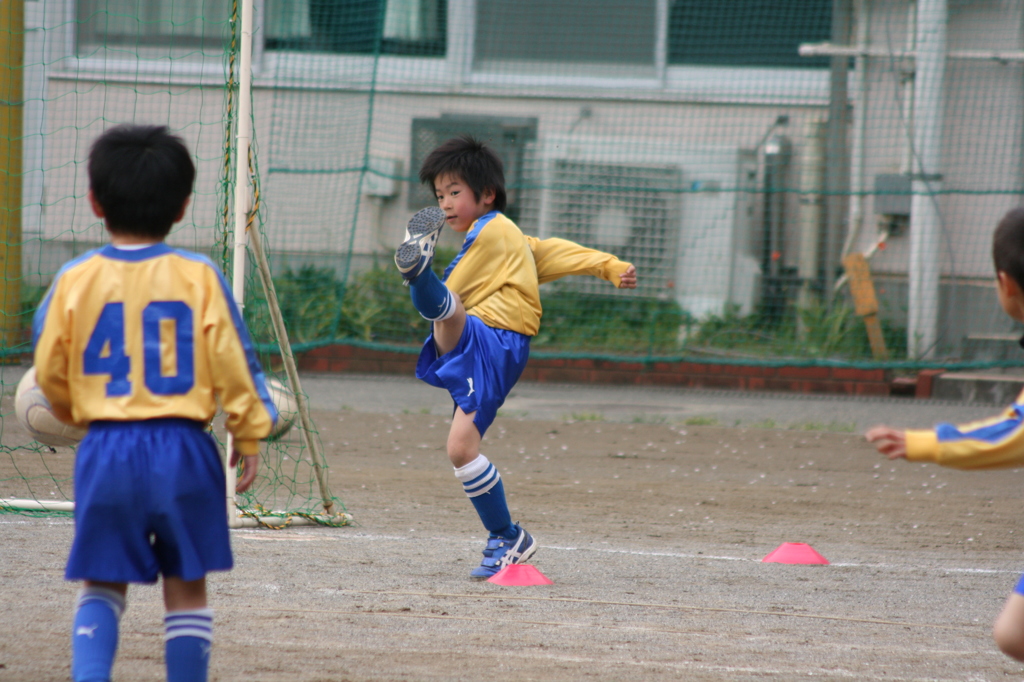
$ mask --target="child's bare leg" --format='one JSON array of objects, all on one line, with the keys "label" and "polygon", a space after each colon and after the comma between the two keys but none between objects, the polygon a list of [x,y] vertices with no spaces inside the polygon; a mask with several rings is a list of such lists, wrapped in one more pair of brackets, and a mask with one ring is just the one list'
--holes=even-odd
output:
[{"label": "child's bare leg", "polygon": [[499,472],[495,466],[479,451],[482,438],[473,420],[475,412],[467,414],[460,408],[456,408],[448,440],[448,452],[450,460],[455,468],[455,475],[462,483],[465,491],[477,512],[485,528],[493,535],[510,535],[518,532],[512,522]]},{"label": "child's bare leg", "polygon": [[177,577],[165,577],[163,583],[163,594],[166,611],[174,611],[206,608],[207,604],[206,579],[202,578],[192,581],[185,581]]},{"label": "child's bare leg", "polygon": [[165,577],[163,584],[165,610],[165,659],[168,680],[206,680],[212,639],[212,610],[207,607],[206,579],[202,578],[189,582],[177,577]]},{"label": "child's bare leg", "polygon": [[1002,652],[1016,660],[1024,662],[1024,595],[1014,592],[1008,599],[995,622],[993,630],[993,637]]},{"label": "child's bare leg", "polygon": [[476,426],[473,422],[476,412],[467,414],[462,409],[457,407],[453,419],[449,434],[447,445],[447,451],[452,465],[457,469],[463,467],[477,459],[480,453],[480,446],[482,438]]},{"label": "child's bare leg", "polygon": [[72,679],[109,679],[119,640],[119,622],[125,607],[127,584],[86,580],[78,596],[72,632]]},{"label": "child's bare leg", "polygon": [[455,467],[455,474],[473,505],[489,535],[482,563],[470,573],[473,579],[488,579],[508,564],[525,562],[536,551],[537,545],[530,534],[512,522],[501,477],[496,467],[479,451],[481,436],[473,420],[476,413],[466,413],[458,407],[454,415],[448,441],[449,458]]},{"label": "child's bare leg", "polygon": [[83,584],[85,588],[96,587],[107,589],[117,593],[122,597],[122,599],[126,597],[127,589],[127,583],[115,583],[99,581],[85,580]]}]

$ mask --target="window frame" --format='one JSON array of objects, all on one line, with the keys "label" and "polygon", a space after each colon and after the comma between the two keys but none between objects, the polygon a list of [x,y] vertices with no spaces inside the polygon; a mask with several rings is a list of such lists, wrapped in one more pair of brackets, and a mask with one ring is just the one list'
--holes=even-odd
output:
[{"label": "window frame", "polygon": [[[52,78],[73,78],[83,80],[104,80],[116,82],[138,81],[148,76],[153,78],[153,82],[200,83],[214,77],[222,81],[224,72],[222,55],[210,55],[200,59],[143,59],[113,56],[108,51],[98,56],[83,57],[78,55],[76,33],[78,0],[65,0],[65,3],[44,3],[44,28],[55,33],[60,30],[59,36],[48,42],[51,65],[48,76]],[[262,7],[262,0],[254,0],[257,6]],[[257,50],[254,40],[254,59]]]},{"label": "window frame", "polygon": [[[829,100],[829,69],[770,67],[677,65],[667,63],[668,49],[669,0],[657,0],[656,56],[653,77],[633,77],[499,73],[474,69],[476,0],[448,0],[446,55],[440,56],[329,54],[265,49],[262,30],[263,0],[254,0],[253,73],[255,86],[288,83],[295,88],[366,89],[371,87],[396,92],[423,93],[458,93],[474,95],[509,96],[511,87],[520,95],[540,97],[776,104],[823,105]],[[65,24],[65,42],[53,41],[55,56],[52,75],[73,74],[77,78],[135,79],[149,75],[155,78],[191,81],[223,76],[223,64],[219,58],[191,61],[184,59],[142,60],[76,56],[75,23],[77,0],[66,0],[63,15],[50,25]]]}]

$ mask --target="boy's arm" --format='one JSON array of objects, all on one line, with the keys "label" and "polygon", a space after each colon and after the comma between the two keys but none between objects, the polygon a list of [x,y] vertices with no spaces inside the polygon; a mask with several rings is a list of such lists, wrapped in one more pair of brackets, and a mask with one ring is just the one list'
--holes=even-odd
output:
[{"label": "boy's arm", "polygon": [[592,275],[610,282],[619,287],[623,286],[620,278],[630,269],[631,264],[620,260],[614,255],[585,247],[568,240],[557,238],[552,238],[541,240],[532,236],[524,235],[533,253],[537,269],[539,283],[543,284],[568,275]]},{"label": "boy's arm", "polygon": [[241,456],[251,456],[259,453],[259,440],[266,438],[279,417],[267,390],[265,379],[246,326],[223,278],[218,272],[214,272],[210,300],[203,321],[208,356],[216,368],[212,373],[215,391],[227,416],[225,426],[232,433],[234,450]]},{"label": "boy's arm", "polygon": [[[1015,467],[1024,464],[1024,408],[1015,403],[1001,416],[960,425],[944,423],[937,425],[935,429],[921,430],[907,430],[904,434],[905,457],[911,461],[934,462],[944,466],[961,469],[985,469]],[[871,441],[871,435],[875,428],[867,434]],[[879,447],[880,440],[874,444]]]},{"label": "boy's arm", "polygon": [[63,307],[62,297],[58,292],[56,280],[33,317],[34,365],[36,369],[36,380],[50,404],[56,417],[66,423],[74,423],[71,411],[70,388],[68,382],[68,354],[66,322],[63,317]]}]

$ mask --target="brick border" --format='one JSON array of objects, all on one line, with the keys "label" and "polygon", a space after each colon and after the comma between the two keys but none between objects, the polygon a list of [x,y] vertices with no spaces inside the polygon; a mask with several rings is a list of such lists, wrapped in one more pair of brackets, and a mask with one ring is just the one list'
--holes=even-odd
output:
[{"label": "brick border", "polygon": [[[535,382],[665,386],[848,395],[930,397],[934,378],[943,370],[922,370],[914,377],[894,377],[892,370],[815,366],[759,366],[722,363],[614,361],[610,360],[539,358],[535,356],[529,360],[521,379]],[[298,367],[305,372],[352,372],[408,375],[414,373],[417,355],[338,344],[326,346],[297,354]]]}]

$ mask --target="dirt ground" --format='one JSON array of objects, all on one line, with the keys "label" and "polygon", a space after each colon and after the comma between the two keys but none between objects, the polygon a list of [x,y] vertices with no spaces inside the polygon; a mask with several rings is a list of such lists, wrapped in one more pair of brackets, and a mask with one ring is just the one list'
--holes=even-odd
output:
[{"label": "dirt ground", "polygon": [[[991,623],[1024,567],[1020,493],[1024,471],[965,472],[881,459],[856,432],[603,421],[599,415],[551,420],[499,416],[482,449],[501,471],[514,517],[534,534],[541,548],[530,562],[554,582],[549,586],[507,587],[468,580],[485,536],[444,455],[447,420],[439,414],[383,414],[339,409],[314,413],[329,460],[332,489],[356,520],[354,527],[233,531],[236,569],[209,578],[216,625],[210,681],[495,680],[1003,680],[1024,678],[1024,667],[999,654],[990,638]],[[73,528],[69,519],[0,515],[0,680],[44,682],[69,679],[69,632],[76,587],[61,578]],[[162,608],[158,588],[146,586],[131,590],[114,678],[121,681],[162,679]],[[826,566],[766,564],[760,560],[783,542],[806,542],[832,562]],[[0,454],[0,481],[17,465],[27,475],[43,464],[59,475],[70,466],[70,452],[43,457]],[[18,437],[6,422],[5,445]]]}]

